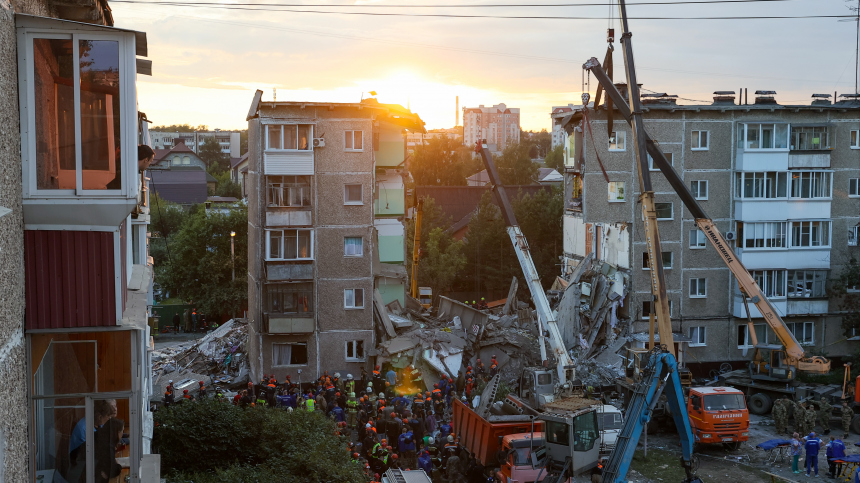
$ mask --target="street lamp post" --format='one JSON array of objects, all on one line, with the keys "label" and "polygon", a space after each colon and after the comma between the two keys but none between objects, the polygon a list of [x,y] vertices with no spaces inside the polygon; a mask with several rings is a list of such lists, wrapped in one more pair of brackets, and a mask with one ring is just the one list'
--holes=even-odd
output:
[{"label": "street lamp post", "polygon": [[235,254],[234,243],[235,235],[236,235],[235,231],[231,231],[230,235],[231,237],[231,253],[232,275],[232,280],[235,281]]}]

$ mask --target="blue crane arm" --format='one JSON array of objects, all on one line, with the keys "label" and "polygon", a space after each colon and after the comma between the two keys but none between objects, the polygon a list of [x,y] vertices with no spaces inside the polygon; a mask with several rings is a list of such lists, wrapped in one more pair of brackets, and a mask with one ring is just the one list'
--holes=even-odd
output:
[{"label": "blue crane arm", "polygon": [[647,367],[643,372],[642,380],[636,385],[625,415],[625,420],[615,447],[603,471],[603,481],[609,483],[626,483],[626,476],[633,458],[639,439],[646,424],[650,421],[653,409],[662,394],[666,394],[672,415],[681,438],[682,454],[682,463],[687,474],[686,482],[701,481],[691,472],[694,439],[685,404],[683,390],[679,376],[677,362],[673,355],[660,349],[655,349],[651,353]]}]

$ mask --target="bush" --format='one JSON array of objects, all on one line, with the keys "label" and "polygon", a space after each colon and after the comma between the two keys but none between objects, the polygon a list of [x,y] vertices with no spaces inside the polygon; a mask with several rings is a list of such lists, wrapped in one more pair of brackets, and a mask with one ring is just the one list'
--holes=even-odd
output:
[{"label": "bush", "polygon": [[334,423],[319,414],[302,411],[289,412],[281,410],[261,408],[246,409],[210,399],[195,403],[177,405],[158,411],[155,416],[154,444],[161,455],[162,468],[170,481],[218,482],[273,481],[364,482],[363,473],[351,460],[346,449],[346,441],[336,436]]}]

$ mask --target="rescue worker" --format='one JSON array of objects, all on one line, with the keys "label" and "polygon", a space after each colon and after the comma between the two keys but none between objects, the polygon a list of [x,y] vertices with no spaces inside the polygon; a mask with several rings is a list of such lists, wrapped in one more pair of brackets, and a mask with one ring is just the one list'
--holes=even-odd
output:
[{"label": "rescue worker", "polygon": [[186,390],[183,390],[183,394],[182,398],[187,401],[193,401],[193,396],[190,394],[188,389],[184,389]]},{"label": "rescue worker", "polygon": [[826,397],[821,397],[819,407],[818,419],[823,429],[823,434],[828,435],[830,432],[830,419],[832,412],[832,407]]},{"label": "rescue worker", "polygon": [[847,439],[850,435],[850,428],[851,424],[854,414],[847,401],[843,401],[841,411],[841,417],[843,433],[843,438]]},{"label": "rescue worker", "polygon": [[171,405],[175,402],[175,398],[174,393],[172,390],[170,386],[169,385],[167,389],[165,392],[163,400],[163,403],[165,407],[169,407]]},{"label": "rescue worker", "polygon": [[836,463],[837,460],[842,460],[845,456],[845,447],[843,442],[833,436],[831,436],[829,441],[826,446],[826,455],[829,467],[829,478],[833,479],[842,472],[842,463]]},{"label": "rescue worker", "polygon": [[785,433],[787,424],[788,412],[786,404],[787,400],[783,398],[776,400],[773,406],[772,413],[777,434],[781,435]]},{"label": "rescue worker", "polygon": [[355,392],[349,392],[346,404],[347,406],[347,420],[349,428],[354,429],[356,425],[356,421],[358,409],[358,402],[355,397]]},{"label": "rescue worker", "polygon": [[331,409],[331,413],[334,420],[339,423],[346,421],[346,416],[343,410],[335,400]]},{"label": "rescue worker", "polygon": [[347,374],[347,377],[345,382],[343,386],[344,386],[344,391],[341,392],[351,393],[355,393],[355,382],[353,378],[352,374]]},{"label": "rescue worker", "polygon": [[810,432],[814,431],[816,425],[816,421],[817,413],[813,404],[811,402],[807,404],[806,414],[807,426]]},{"label": "rescue worker", "polygon": [[384,382],[382,376],[380,372],[380,366],[376,365],[373,371],[372,380],[373,393],[378,393],[384,391]]},{"label": "rescue worker", "polygon": [[198,381],[198,386],[199,384],[198,391],[198,399],[202,399],[206,397],[207,392],[203,381]]}]

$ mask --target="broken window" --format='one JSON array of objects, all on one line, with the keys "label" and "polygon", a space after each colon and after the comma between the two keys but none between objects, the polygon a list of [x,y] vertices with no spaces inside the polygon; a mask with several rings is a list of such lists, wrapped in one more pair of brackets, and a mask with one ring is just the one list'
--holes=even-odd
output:
[{"label": "broken window", "polygon": [[314,313],[313,294],[313,283],[281,283],[266,285],[265,312],[272,314],[301,314],[310,315]]},{"label": "broken window", "polygon": [[354,340],[346,342],[346,361],[362,361],[365,359],[364,350],[364,340]]},{"label": "broken window", "polygon": [[272,343],[273,352],[272,361],[272,366],[303,365],[308,363],[307,343]]},{"label": "broken window", "polygon": [[[672,252],[662,252],[662,256],[663,266],[664,269],[671,269],[673,260]],[[643,252],[642,259],[642,270],[650,270],[650,258],[648,252]]]},{"label": "broken window", "polygon": [[609,140],[609,145],[608,149],[611,151],[626,151],[626,132],[622,131],[615,131],[610,134]]},{"label": "broken window", "polygon": [[348,309],[360,308],[364,307],[364,289],[344,289],[344,307]]},{"label": "broken window", "polygon": [[[646,320],[649,319],[652,309],[652,304],[651,300],[645,300],[642,304],[641,318]],[[669,300],[668,302],[670,317],[673,311],[673,301]],[[656,312],[655,315],[656,317]]]},{"label": "broken window", "polygon": [[[648,156],[648,162],[649,170],[654,171],[659,171],[660,169],[659,167],[655,167],[654,162],[652,161],[654,161],[650,154],[646,156]],[[671,166],[672,164],[673,166],[673,154],[671,153],[663,153],[664,156]]]},{"label": "broken window", "polygon": [[787,294],[789,298],[811,298],[826,297],[826,283],[828,272],[827,270],[787,270],[788,288]]},{"label": "broken window", "polygon": [[[755,333],[758,344],[768,344],[769,342],[778,340],[772,330],[764,324],[754,324]],[[753,343],[752,339],[750,336],[747,324],[742,324],[737,326],[737,342],[738,348],[753,348]]]}]

